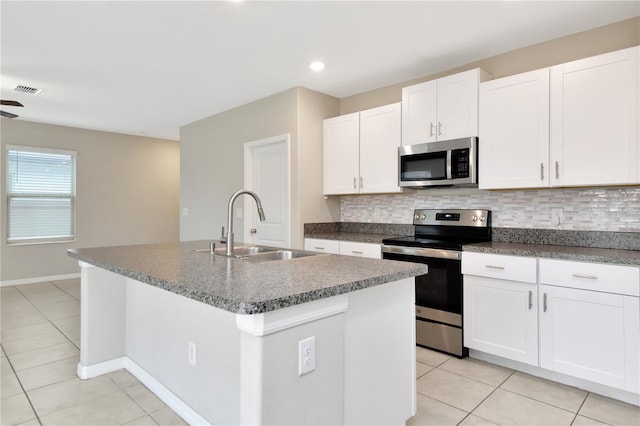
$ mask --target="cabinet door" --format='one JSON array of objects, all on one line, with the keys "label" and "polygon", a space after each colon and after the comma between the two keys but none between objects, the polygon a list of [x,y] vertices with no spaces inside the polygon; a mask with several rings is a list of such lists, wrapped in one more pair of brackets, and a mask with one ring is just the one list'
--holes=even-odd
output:
[{"label": "cabinet door", "polygon": [[640,327],[638,297],[636,297],[544,285],[540,285],[539,291],[540,319],[540,367],[621,389],[637,393],[639,388],[639,331]]},{"label": "cabinet door", "polygon": [[402,145],[409,145],[436,141],[437,123],[436,111],[437,101],[437,81],[434,80],[403,88],[402,91]]},{"label": "cabinet door", "polygon": [[312,251],[317,252],[335,254],[339,254],[339,240],[329,240],[309,238],[305,238],[304,243],[304,249],[308,251]]},{"label": "cabinet door", "polygon": [[551,160],[554,171],[551,185],[562,186],[627,184],[640,182],[640,176],[638,88],[639,83],[638,58],[639,47],[635,47],[551,67]]},{"label": "cabinet door", "polygon": [[398,187],[398,148],[401,144],[401,102],[360,112],[360,193],[400,192],[402,188]]},{"label": "cabinet door", "polygon": [[354,113],[324,120],[323,127],[323,172],[324,194],[349,194],[358,192],[359,162],[359,113]]},{"label": "cabinet door", "polygon": [[446,140],[474,136],[478,136],[478,97],[480,70],[476,69],[437,79],[437,113],[436,134],[437,140]]},{"label": "cabinet door", "polygon": [[464,343],[466,347],[536,366],[538,365],[537,288],[536,284],[495,279],[470,275],[465,275],[463,280],[464,290],[463,294],[464,326]]},{"label": "cabinet door", "polygon": [[381,244],[364,243],[347,241],[340,241],[340,254],[343,255],[355,256],[373,258],[378,259],[382,259]]},{"label": "cabinet door", "polygon": [[549,185],[549,70],[546,68],[495,80],[480,84],[479,155],[479,189],[490,189],[543,187]]}]

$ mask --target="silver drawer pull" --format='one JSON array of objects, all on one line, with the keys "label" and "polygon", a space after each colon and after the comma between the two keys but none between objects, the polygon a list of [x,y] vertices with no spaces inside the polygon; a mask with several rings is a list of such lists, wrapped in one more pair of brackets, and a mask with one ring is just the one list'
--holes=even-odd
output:
[{"label": "silver drawer pull", "polygon": [[506,269],[505,268],[501,266],[489,265],[485,265],[486,268],[502,270]]},{"label": "silver drawer pull", "polygon": [[543,312],[547,312],[548,307],[547,304],[547,294],[545,293],[543,293]]},{"label": "silver drawer pull", "polygon": [[597,276],[591,275],[576,274],[572,274],[573,277],[578,278],[586,279],[597,280],[598,278]]},{"label": "silver drawer pull", "polygon": [[325,250],[325,248],[323,247],[314,246],[314,249],[321,250]]},{"label": "silver drawer pull", "polygon": [[529,298],[528,299],[528,309],[531,310],[532,308],[533,302],[532,304],[533,294],[531,290],[528,293]]},{"label": "silver drawer pull", "polygon": [[351,252],[354,254],[363,254],[363,252],[361,251],[356,251],[352,250]]}]

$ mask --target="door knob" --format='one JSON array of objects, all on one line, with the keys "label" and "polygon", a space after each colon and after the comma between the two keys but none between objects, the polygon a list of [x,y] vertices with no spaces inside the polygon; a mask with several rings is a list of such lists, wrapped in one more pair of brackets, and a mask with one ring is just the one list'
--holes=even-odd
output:
[{"label": "door knob", "polygon": [[257,233],[257,229],[255,228],[251,228],[250,231],[250,233],[254,234]]}]

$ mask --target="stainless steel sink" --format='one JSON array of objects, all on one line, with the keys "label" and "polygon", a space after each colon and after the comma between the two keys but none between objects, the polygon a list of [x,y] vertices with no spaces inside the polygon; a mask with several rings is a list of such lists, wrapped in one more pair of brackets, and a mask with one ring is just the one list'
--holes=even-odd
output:
[{"label": "stainless steel sink", "polygon": [[302,251],[292,250],[276,250],[248,255],[242,258],[250,262],[257,263],[276,261],[290,260],[300,258],[308,257],[313,256],[320,255],[323,253],[318,253]]},{"label": "stainless steel sink", "polygon": [[[279,249],[275,248],[254,246],[235,246],[234,249],[234,257],[239,258],[243,258],[247,256],[263,253],[273,252]],[[226,255],[226,248],[215,249],[215,253],[221,255]]]}]

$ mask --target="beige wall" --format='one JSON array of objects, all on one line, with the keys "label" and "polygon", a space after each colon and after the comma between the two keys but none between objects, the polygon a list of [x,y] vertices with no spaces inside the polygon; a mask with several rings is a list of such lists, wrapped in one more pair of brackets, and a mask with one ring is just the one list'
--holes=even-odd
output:
[{"label": "beige wall", "polygon": [[340,104],[340,115],[401,101],[401,91],[403,87],[463,71],[479,67],[490,73],[494,78],[498,78],[604,53],[638,45],[640,44],[640,16],[616,23],[505,53],[424,77],[377,89],[341,99]]},{"label": "beige wall", "polygon": [[2,200],[6,200],[5,167],[5,145],[24,145],[77,151],[77,199],[76,224],[77,242],[69,243],[6,246],[6,202],[2,202],[0,255],[1,265],[0,279],[5,285],[15,281],[27,281],[37,278],[79,273],[77,262],[65,255],[68,248],[149,243],[179,240],[179,144],[175,141],[156,139],[13,120],[2,119],[1,135],[2,153]]},{"label": "beige wall", "polygon": [[[227,221],[227,204],[231,194],[244,186],[243,163],[243,143],[290,133],[291,157],[291,190],[292,194],[291,235],[292,247],[302,247],[303,223],[317,221],[334,221],[339,219],[339,200],[325,200],[322,195],[322,119],[338,114],[339,99],[303,88],[294,88],[181,127],[181,209],[188,209],[188,215],[181,214],[180,239],[184,241],[204,239],[217,239]],[[237,241],[242,241],[243,231],[242,219],[234,219],[234,232]]]},{"label": "beige wall", "polygon": [[[321,181],[322,119],[338,114],[338,100],[323,94],[300,88],[294,88],[186,125],[181,128],[181,209],[188,209],[188,215],[181,214],[180,238],[184,241],[203,239],[217,239],[227,221],[227,203],[232,193],[244,186],[243,163],[243,149],[244,143],[285,134],[290,134],[292,168],[291,172],[292,208],[292,246],[302,245],[302,228],[304,221],[309,222],[309,206],[313,206],[313,220],[330,221],[339,219],[337,200],[323,200]],[[234,233],[237,241],[242,241],[243,230],[242,219],[234,219]]]}]

